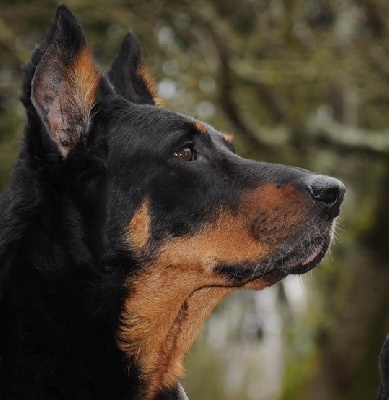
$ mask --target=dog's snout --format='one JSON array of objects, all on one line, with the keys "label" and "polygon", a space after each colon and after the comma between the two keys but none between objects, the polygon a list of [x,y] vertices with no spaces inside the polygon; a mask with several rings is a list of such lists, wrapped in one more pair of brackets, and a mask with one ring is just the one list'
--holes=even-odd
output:
[{"label": "dog's snout", "polygon": [[339,208],[341,203],[342,203],[345,191],[345,187],[342,182],[334,178],[320,175],[312,176],[307,185],[307,189],[314,201],[322,204],[326,206],[331,210],[334,217],[339,214]]}]

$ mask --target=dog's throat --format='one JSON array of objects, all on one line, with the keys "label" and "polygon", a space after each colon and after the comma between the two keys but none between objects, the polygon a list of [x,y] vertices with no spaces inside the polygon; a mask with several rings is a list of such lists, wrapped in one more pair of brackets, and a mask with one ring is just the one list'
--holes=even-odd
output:
[{"label": "dog's throat", "polygon": [[132,359],[141,372],[142,399],[151,400],[155,398],[157,394],[176,385],[178,380],[184,373],[183,362],[184,357],[194,341],[203,323],[215,307],[234,288],[228,287],[205,287],[197,289],[190,288],[194,282],[188,277],[185,286],[183,280],[171,280],[172,276],[165,278],[158,273],[141,277],[141,284],[133,284],[131,294],[125,303],[125,310],[122,315],[122,323],[118,336],[120,349]]},{"label": "dog's throat", "polygon": [[[171,258],[158,258],[157,264],[145,268],[128,282],[128,295],[124,304],[118,336],[119,347],[139,370],[141,375],[141,398],[145,400],[154,400],[159,393],[175,387],[179,378],[184,374],[183,361],[185,355],[193,343],[200,329],[215,307],[222,301],[224,297],[237,288],[227,277],[205,270],[200,264],[190,263],[175,266]],[[260,290],[277,282],[281,277],[269,275],[246,283],[241,288]]]}]

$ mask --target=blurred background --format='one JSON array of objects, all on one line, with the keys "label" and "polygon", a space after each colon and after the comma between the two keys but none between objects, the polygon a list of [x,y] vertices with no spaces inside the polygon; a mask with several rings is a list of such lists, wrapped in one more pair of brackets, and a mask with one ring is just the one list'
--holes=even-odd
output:
[{"label": "blurred background", "polygon": [[[68,0],[68,4],[82,23],[97,60],[107,68],[117,52],[122,38],[129,28],[136,32],[143,44],[148,65],[158,81],[159,92],[167,107],[205,120],[224,132],[234,134],[237,151],[246,157],[278,163],[290,164],[335,176],[344,181],[347,191],[334,245],[321,266],[304,277],[289,277],[282,283],[258,293],[242,292],[233,295],[217,308],[205,326],[187,359],[187,374],[183,383],[191,400],[359,400],[374,399],[378,383],[378,354],[389,325],[389,3],[385,0],[143,0]],[[28,61],[35,44],[43,39],[58,2],[46,0],[0,0],[0,187],[6,183],[16,156],[25,120],[24,112],[18,101],[24,64]]]}]

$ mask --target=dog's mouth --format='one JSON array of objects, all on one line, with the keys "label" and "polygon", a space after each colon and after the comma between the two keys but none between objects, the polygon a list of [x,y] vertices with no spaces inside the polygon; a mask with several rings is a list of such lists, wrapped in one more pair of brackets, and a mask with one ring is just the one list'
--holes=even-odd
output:
[{"label": "dog's mouth", "polygon": [[240,285],[275,276],[281,278],[291,274],[303,274],[313,269],[321,262],[329,247],[333,236],[332,228],[325,233],[322,232],[318,235],[303,239],[291,244],[284,245],[280,248],[267,260],[258,262],[257,264],[247,263],[239,265],[219,265],[216,269],[218,272],[228,276],[234,282]]},{"label": "dog's mouth", "polygon": [[304,238],[301,239],[292,244],[288,244],[284,245],[272,256],[268,262],[272,271],[277,270],[286,275],[291,274],[304,274],[316,267],[322,260],[328,250],[333,238],[335,229],[335,220],[326,229],[316,230],[315,234],[312,232],[307,232]]},{"label": "dog's mouth", "polygon": [[303,274],[313,269],[321,262],[329,247],[331,240],[331,235],[329,234],[326,236],[321,236],[298,244],[291,249],[281,249],[273,259],[272,265],[283,272],[290,274]]}]

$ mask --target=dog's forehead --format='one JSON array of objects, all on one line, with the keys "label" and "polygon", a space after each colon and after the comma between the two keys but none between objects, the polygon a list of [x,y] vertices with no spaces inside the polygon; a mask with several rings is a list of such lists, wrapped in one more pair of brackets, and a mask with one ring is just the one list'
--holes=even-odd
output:
[{"label": "dog's forehead", "polygon": [[109,140],[121,147],[134,144],[135,139],[139,144],[156,145],[160,148],[165,146],[185,144],[185,142],[197,139],[208,145],[215,144],[221,145],[231,143],[230,136],[221,133],[211,126],[186,115],[175,112],[150,105],[139,105],[126,102],[120,104],[110,116],[110,125]]}]

